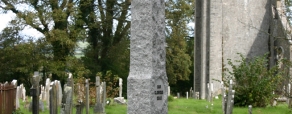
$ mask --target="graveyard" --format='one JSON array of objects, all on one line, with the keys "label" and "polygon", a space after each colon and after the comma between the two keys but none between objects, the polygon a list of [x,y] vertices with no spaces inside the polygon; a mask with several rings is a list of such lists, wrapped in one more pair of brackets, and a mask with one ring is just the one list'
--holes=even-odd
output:
[{"label": "graveyard", "polygon": [[[291,86],[292,80],[292,32],[291,23],[292,11],[286,10],[292,6],[292,1],[274,0],[256,0],[252,1],[244,0],[227,0],[223,1],[213,0],[101,0],[57,0],[41,1],[43,0],[27,1],[15,0],[11,1],[0,0],[0,11],[4,13],[13,13],[16,17],[0,34],[0,114],[152,114],[292,114],[292,90]],[[28,26],[43,35],[39,38],[22,35],[20,31],[24,30]],[[187,27],[191,23],[195,24],[193,28]],[[19,7],[24,4],[27,9]],[[83,46],[76,42],[84,42]]]}]

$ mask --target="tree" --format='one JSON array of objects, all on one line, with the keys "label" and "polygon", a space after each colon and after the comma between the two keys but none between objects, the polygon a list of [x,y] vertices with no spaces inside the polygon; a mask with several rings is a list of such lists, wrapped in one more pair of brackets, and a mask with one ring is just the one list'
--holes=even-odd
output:
[{"label": "tree", "polygon": [[90,44],[89,48],[86,51],[86,57],[83,59],[87,67],[92,71],[93,75],[100,71],[104,73],[109,70],[113,71],[113,73],[117,73],[120,76],[126,78],[128,74],[129,62],[129,49],[128,51],[129,43],[129,36],[130,20],[129,18],[130,14],[129,12],[130,0],[81,0],[79,7],[79,26],[83,27],[87,30],[86,34],[88,35],[87,40]]},{"label": "tree", "polygon": [[43,56],[38,49],[39,49],[40,44],[30,39],[28,39],[24,40],[24,36],[20,36],[18,33],[25,27],[20,25],[18,20],[12,20],[10,25],[4,29],[0,35],[0,56],[1,54],[0,61],[0,73],[1,77],[0,82],[10,81],[14,79],[17,79],[19,83],[23,83],[28,86],[27,87],[31,85],[30,82],[30,76],[31,78],[33,72],[38,70],[38,68],[40,68],[42,61]]},{"label": "tree", "polygon": [[[16,14],[17,18],[21,23],[21,25],[29,26],[41,33],[45,36],[43,41],[47,42],[51,45],[53,54],[53,61],[49,62],[56,65],[51,68],[55,71],[65,71],[66,67],[66,57],[73,54],[73,50],[75,46],[75,44],[78,39],[80,35],[80,29],[74,28],[75,21],[74,23],[74,18],[77,11],[75,7],[78,2],[71,0],[32,0],[34,1],[28,0],[0,0],[0,7],[4,13],[10,11]],[[57,75],[54,75],[56,79]],[[55,74],[59,73],[53,72]]]},{"label": "tree", "polygon": [[188,31],[187,24],[190,20],[192,16],[192,10],[191,5],[192,7],[192,1],[180,1],[170,0],[166,2],[166,9],[167,31],[167,40],[166,40],[168,45],[166,53],[166,69],[169,82],[172,85],[176,85],[178,81],[184,81],[189,80],[189,77],[191,72],[190,68],[191,64],[192,64],[191,59],[187,52],[187,43],[186,43],[188,35]]}]

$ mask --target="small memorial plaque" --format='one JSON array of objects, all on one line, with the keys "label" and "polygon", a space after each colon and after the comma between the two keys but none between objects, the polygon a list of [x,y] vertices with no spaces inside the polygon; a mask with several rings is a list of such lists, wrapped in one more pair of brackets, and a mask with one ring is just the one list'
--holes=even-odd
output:
[{"label": "small memorial plaque", "polygon": [[166,91],[165,90],[163,82],[161,79],[157,79],[155,83],[154,94],[155,98],[154,103],[157,108],[158,108],[162,107],[163,103],[163,97]]}]

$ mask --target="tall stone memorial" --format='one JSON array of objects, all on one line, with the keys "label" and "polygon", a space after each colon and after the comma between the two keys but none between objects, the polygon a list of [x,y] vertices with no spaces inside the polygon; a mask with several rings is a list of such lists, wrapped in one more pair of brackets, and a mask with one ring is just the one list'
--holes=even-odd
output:
[{"label": "tall stone memorial", "polygon": [[165,27],[165,4],[164,0],[133,0],[131,4],[131,20],[131,32],[130,55],[130,72],[127,80],[127,89],[128,107],[127,114],[168,114],[167,101],[168,85],[165,67]]}]

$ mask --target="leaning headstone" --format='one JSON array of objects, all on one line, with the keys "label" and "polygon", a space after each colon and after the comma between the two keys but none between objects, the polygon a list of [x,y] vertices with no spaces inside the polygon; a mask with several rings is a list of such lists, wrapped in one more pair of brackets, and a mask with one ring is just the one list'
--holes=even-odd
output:
[{"label": "leaning headstone", "polygon": [[165,45],[165,4],[164,0],[131,0],[131,28],[130,51],[131,51],[130,58],[130,72],[128,78],[127,90],[128,100],[128,107],[127,114],[166,114],[168,111],[167,104],[167,100],[168,86],[167,77],[165,69]]},{"label": "leaning headstone", "polygon": [[40,96],[39,82],[41,78],[39,75],[39,72],[35,71],[37,72],[34,72],[34,75],[32,79],[32,86],[30,90],[30,95],[31,95],[33,99],[32,100],[32,113],[35,114],[39,114],[39,94]]},{"label": "leaning headstone", "polygon": [[50,109],[49,107],[50,114],[59,114],[57,113],[58,111],[57,96],[57,88],[55,82],[57,81],[52,81],[54,82],[51,82],[49,91],[50,95],[48,96],[50,96],[49,101],[50,102],[49,104],[50,106],[49,105]]}]

